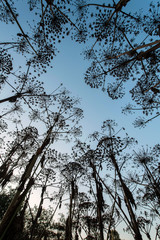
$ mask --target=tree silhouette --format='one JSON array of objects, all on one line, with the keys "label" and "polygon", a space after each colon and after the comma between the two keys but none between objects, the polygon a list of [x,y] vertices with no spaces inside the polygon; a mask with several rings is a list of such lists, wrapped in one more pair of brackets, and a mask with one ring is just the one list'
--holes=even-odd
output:
[{"label": "tree silhouette", "polygon": [[[137,12],[129,12],[127,7],[131,2],[126,0],[112,1],[108,4],[83,1],[76,3],[72,0],[68,1],[33,1],[35,2],[28,1],[29,9],[31,13],[36,14],[36,20],[28,26],[23,29],[16,10],[16,4],[7,0],[3,0],[1,4],[1,20],[8,23],[9,22],[16,24],[19,30],[13,42],[1,42],[2,61],[1,62],[2,69],[1,76],[1,84],[4,82],[8,74],[12,71],[13,67],[10,49],[14,49],[19,53],[24,55],[27,63],[38,75],[47,71],[47,65],[51,67],[52,59],[54,60],[57,50],[57,43],[61,42],[64,38],[70,35],[72,40],[81,43],[89,43],[90,46],[84,52],[84,56],[92,62],[85,75],[85,82],[93,88],[101,88],[105,92],[113,99],[122,98],[126,91],[123,87],[133,80],[136,84],[128,84],[130,87],[129,91],[132,99],[137,105],[129,104],[124,108],[123,112],[127,112],[141,110],[144,115],[155,114],[150,118],[146,119],[141,117],[135,121],[135,126],[144,126],[153,119],[159,116],[159,79],[158,75],[159,71],[159,49],[160,45],[159,34],[159,3],[150,3],[148,12],[143,13]],[[15,97],[10,100],[16,99],[17,95]],[[22,92],[17,93],[22,95]]]},{"label": "tree silhouette", "polygon": [[[124,109],[124,111],[141,110],[147,116],[151,114],[159,109],[159,76],[158,78],[159,69],[158,64],[160,43],[158,38],[159,36],[159,22],[158,17],[159,3],[155,4],[151,3],[148,12],[143,14],[137,13],[129,13],[125,8],[130,1],[113,1],[109,4],[97,4],[81,1],[77,8],[81,14],[81,18],[77,19],[78,23],[76,24],[80,27],[83,21],[87,32],[88,40],[93,43],[91,47],[84,52],[84,56],[92,62],[85,75],[85,82],[93,88],[101,88],[105,92],[113,99],[122,98],[126,92],[123,86],[132,80],[135,81],[135,86],[131,89],[129,89],[132,99],[138,106],[127,105]],[[159,116],[159,111],[153,117],[140,123],[136,121],[135,126],[144,125],[151,120]],[[111,76],[115,79],[110,81]]]},{"label": "tree silhouette", "polygon": [[120,238],[118,232],[115,230],[111,230],[111,238],[109,239],[114,240],[120,240]]},{"label": "tree silhouette", "polygon": [[[150,230],[152,223],[156,228],[155,239],[159,238],[160,226],[156,222],[159,216],[160,197],[159,178],[159,144],[155,145],[150,151],[134,151],[134,155],[127,153],[128,149],[135,141],[127,135],[120,137],[114,121],[110,120],[105,121],[102,126],[102,132],[94,132],[90,139],[95,148],[79,141],[73,149],[71,156],[59,153],[55,149],[55,143],[63,140],[67,143],[81,135],[81,129],[78,124],[83,114],[82,110],[77,106],[79,100],[70,96],[67,90],[60,86],[46,94],[41,77],[51,68],[55,57],[58,52],[58,44],[66,38],[70,37],[72,41],[87,45],[83,53],[85,59],[89,60],[91,64],[86,71],[84,80],[91,88],[100,88],[113,99],[122,98],[128,91],[136,105],[129,103],[123,108],[124,113],[140,110],[146,116],[153,115],[147,119],[140,117],[135,120],[134,125],[142,127],[160,115],[159,110],[159,96],[160,92],[159,69],[160,28],[159,13],[160,3],[151,3],[147,13],[134,13],[128,11],[130,0],[112,0],[108,3],[67,0],[36,0],[24,2],[24,8],[29,14],[28,23],[23,24],[23,13],[18,10],[20,1],[6,0],[0,0],[0,20],[6,24],[13,24],[17,27],[12,40],[6,39],[0,42],[0,90],[2,94],[0,101],[2,109],[0,116],[1,146],[0,163],[1,203],[1,207],[0,238],[5,239],[17,238],[26,239],[47,239],[52,238],[60,240],[83,239],[83,233],[87,239],[120,239],[115,227],[122,221],[126,224],[126,228],[133,236],[135,240],[143,240],[142,232],[150,240],[151,238]],[[63,196],[68,195],[68,214],[60,222],[54,223],[53,219],[56,211],[64,202]],[[39,204],[35,210],[30,208],[29,201],[32,189],[37,189],[41,191]],[[43,209],[45,197],[56,204],[55,209],[48,212]],[[4,192],[11,184],[16,185],[12,198]],[[22,58],[22,66],[15,68],[17,56]],[[137,172],[132,169],[128,175],[126,171],[128,161]],[[57,189],[51,197],[49,190],[56,185]],[[87,189],[85,193],[81,188]]]},{"label": "tree silhouette", "polygon": [[[96,179],[95,183],[97,184],[100,183],[101,188],[97,192],[97,199],[101,199],[100,203],[101,207],[101,212],[102,214],[104,208],[106,211],[106,206],[103,202],[102,197],[102,193],[106,198],[108,197],[104,194],[104,190],[112,200],[112,207],[110,211],[110,217],[109,213],[106,220],[103,213],[103,220],[101,222],[102,226],[107,224],[108,230],[107,239],[110,239],[110,232],[115,223],[113,219],[117,217],[121,219],[122,218],[125,223],[135,239],[142,239],[142,232],[149,236],[150,232],[143,227],[148,224],[152,224],[151,215],[148,215],[148,218],[145,217],[145,210],[143,215],[138,214],[137,209],[140,205],[141,212],[142,203],[140,203],[140,199],[143,199],[143,205],[149,204],[149,195],[145,194],[145,188],[150,188],[152,192],[152,197],[154,191],[156,195],[158,184],[157,186],[157,181],[160,178],[156,178],[152,176],[150,171],[149,179],[152,178],[152,184],[153,188],[149,187],[151,180],[149,181],[149,185],[142,181],[140,177],[148,179],[148,173],[149,169],[145,167],[144,171],[145,173],[140,172],[137,176],[133,177],[130,181],[126,180],[127,179],[125,171],[127,161],[134,159],[132,155],[125,154],[126,149],[130,146],[137,142],[133,138],[129,138],[127,134],[123,139],[118,134],[120,130],[116,132],[115,129],[116,125],[114,121],[108,120],[103,123],[102,128],[102,132],[97,132],[93,133],[92,138],[97,141],[97,146],[95,150],[91,150],[90,147],[85,144],[79,142],[77,146],[74,151],[78,153],[77,159],[82,162],[83,166],[93,169],[92,176]],[[115,173],[115,177],[113,183],[109,178],[108,173],[102,177],[104,169],[106,173],[107,172],[111,171],[112,168]],[[146,155],[144,159],[151,159],[158,154],[159,148],[160,147],[156,146],[150,158]],[[134,188],[137,189],[137,194],[133,194],[131,190],[133,188],[134,180],[136,185]],[[136,159],[143,158],[144,154],[138,155],[140,157],[136,156]],[[152,199],[158,208],[158,197],[156,201]],[[136,167],[135,163],[132,160],[130,164]],[[155,170],[158,171],[158,164],[155,164]],[[97,211],[100,207],[97,203]],[[144,204],[144,199],[147,201]],[[113,187],[115,184],[115,190]],[[98,222],[99,217],[97,217]],[[105,182],[109,182],[108,184]]]},{"label": "tree silhouette", "polygon": [[38,144],[38,148],[34,150],[33,155],[29,156],[29,160],[25,168],[23,173],[20,178],[17,190],[2,220],[0,227],[0,235],[2,236],[7,229],[10,222],[17,212],[25,197],[29,190],[34,184],[35,173],[39,166],[43,167],[44,158],[43,153],[48,147],[61,137],[65,138],[65,136],[68,141],[70,136],[77,136],[80,132],[76,126],[74,122],[78,122],[82,116],[82,110],[74,106],[78,103],[76,99],[69,97],[63,90],[63,94],[60,94],[57,99],[57,104],[58,112],[49,112],[49,107],[45,111],[47,115],[47,121],[46,125],[47,129],[44,139]]}]

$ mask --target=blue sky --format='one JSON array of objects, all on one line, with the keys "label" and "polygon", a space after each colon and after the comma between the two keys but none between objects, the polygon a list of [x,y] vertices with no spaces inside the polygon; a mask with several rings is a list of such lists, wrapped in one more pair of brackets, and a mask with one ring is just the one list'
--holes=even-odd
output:
[{"label": "blue sky", "polygon": [[131,100],[129,94],[126,94],[124,98],[117,100],[113,100],[108,97],[106,93],[102,92],[101,89],[91,89],[90,86],[87,86],[84,81],[84,73],[88,66],[88,61],[84,59],[81,53],[84,49],[84,46],[79,46],[69,40],[65,40],[60,47],[60,53],[56,57],[53,63],[53,69],[48,70],[47,78],[47,82],[45,75],[43,76],[45,84],[48,89],[51,89],[58,85],[62,82],[65,87],[75,96],[81,98],[81,106],[84,111],[84,119],[82,120],[83,130],[83,139],[87,138],[87,135],[99,129],[103,121],[107,119],[114,119],[118,123],[119,127],[125,127],[126,131],[130,136],[134,137],[138,140],[140,145],[153,145],[159,142],[159,120],[158,118],[149,123],[145,128],[140,129],[133,126],[133,122],[137,115],[135,114],[131,114],[125,115],[121,113],[122,107]]},{"label": "blue sky", "polygon": [[[53,69],[48,70],[46,86],[50,88],[56,86],[62,82],[67,89],[75,96],[79,97],[81,100],[81,106],[84,111],[84,119],[82,120],[83,132],[83,138],[81,139],[86,139],[87,135],[99,129],[103,121],[107,119],[114,119],[118,123],[119,127],[125,127],[127,133],[131,136],[136,138],[139,142],[139,146],[149,144],[147,145],[151,146],[159,142],[159,117],[151,122],[144,128],[140,129],[133,126],[133,122],[138,115],[142,115],[142,113],[125,115],[121,113],[122,108],[126,104],[131,101],[130,95],[127,93],[123,99],[113,100],[108,97],[106,93],[102,92],[101,89],[91,89],[90,86],[87,86],[84,81],[84,74],[86,70],[89,65],[88,61],[83,58],[82,52],[89,43],[80,45],[75,43],[69,39],[65,39],[59,46],[58,48],[60,52],[55,58],[53,62]],[[126,8],[133,12],[139,9],[146,11],[150,2],[150,1],[141,0],[141,1],[135,0],[137,1],[129,1]]]}]

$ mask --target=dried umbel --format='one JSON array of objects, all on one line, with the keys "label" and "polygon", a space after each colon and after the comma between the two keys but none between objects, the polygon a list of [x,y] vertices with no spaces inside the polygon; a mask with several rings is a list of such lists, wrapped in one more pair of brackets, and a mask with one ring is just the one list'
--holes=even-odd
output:
[{"label": "dried umbel", "polygon": [[12,63],[12,59],[10,54],[8,54],[7,50],[6,50],[2,48],[0,48],[0,73],[3,74],[9,74],[13,69]]}]

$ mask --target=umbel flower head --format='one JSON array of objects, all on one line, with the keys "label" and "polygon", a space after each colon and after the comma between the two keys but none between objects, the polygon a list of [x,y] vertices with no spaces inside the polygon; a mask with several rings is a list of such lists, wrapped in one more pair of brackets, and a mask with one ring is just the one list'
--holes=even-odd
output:
[{"label": "umbel flower head", "polygon": [[143,164],[147,164],[152,162],[153,160],[153,155],[149,150],[148,148],[146,149],[143,148],[143,149],[138,152],[139,153],[133,152],[135,153],[134,160],[138,163]]}]

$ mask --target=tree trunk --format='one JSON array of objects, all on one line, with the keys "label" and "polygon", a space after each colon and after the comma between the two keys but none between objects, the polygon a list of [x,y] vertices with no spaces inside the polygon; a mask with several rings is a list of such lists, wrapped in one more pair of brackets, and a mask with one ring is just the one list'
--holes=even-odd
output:
[{"label": "tree trunk", "polygon": [[[17,210],[22,202],[20,200],[24,193],[29,191],[29,188],[27,191],[28,184],[29,184],[31,180],[29,180],[32,170],[39,156],[47,145],[49,144],[50,139],[50,135],[52,131],[53,127],[52,125],[48,131],[47,135],[42,144],[41,147],[38,148],[35,155],[33,155],[28,164],[26,167],[25,171],[21,178],[18,189],[7,210],[1,222],[0,227],[0,240],[2,240],[4,235],[4,233],[8,228],[8,223],[10,224],[17,212]],[[23,193],[24,186],[28,179],[29,181],[26,188]]]},{"label": "tree trunk", "polygon": [[72,211],[73,199],[74,183],[72,179],[71,188],[70,200],[69,209],[69,215],[66,222],[66,229],[65,236],[65,240],[72,240]]},{"label": "tree trunk", "polygon": [[94,164],[90,161],[90,164],[93,170],[93,176],[95,180],[96,186],[97,203],[97,217],[99,226],[100,236],[100,240],[104,240],[104,236],[103,231],[104,228],[103,223],[102,213],[103,207],[103,203],[102,188],[101,184],[98,180],[97,178]]},{"label": "tree trunk", "polygon": [[131,205],[128,194],[127,188],[123,180],[117,163],[114,155],[112,154],[111,153],[110,157],[117,173],[123,190],[124,196],[124,200],[129,213],[132,225],[132,230],[134,231],[135,237],[134,235],[135,240],[143,240],[139,229],[138,224],[136,220],[136,218]]},{"label": "tree trunk", "polygon": [[[21,191],[18,189],[16,194],[10,205],[5,214],[1,222],[0,229],[0,240],[4,239],[5,235],[6,234],[9,227],[16,215],[25,197],[32,186],[33,186],[34,182],[33,178],[31,178],[27,185],[26,189],[25,189],[22,194]],[[16,201],[14,200],[15,198],[16,200]],[[20,194],[21,192],[21,196]]]}]

